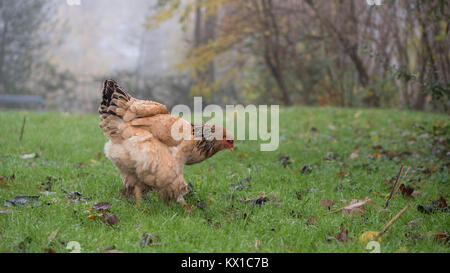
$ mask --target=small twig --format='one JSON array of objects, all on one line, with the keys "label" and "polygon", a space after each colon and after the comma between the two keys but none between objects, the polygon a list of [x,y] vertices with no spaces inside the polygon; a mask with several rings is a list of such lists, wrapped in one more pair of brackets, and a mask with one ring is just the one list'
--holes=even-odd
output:
[{"label": "small twig", "polygon": [[387,200],[386,201],[385,206],[384,208],[386,209],[388,207],[389,203],[392,198],[393,194],[400,179],[404,166],[402,164],[401,166],[395,182],[392,188],[389,196]]},{"label": "small twig", "polygon": [[326,215],[338,212],[344,209],[344,207],[337,209],[324,213],[324,216],[326,216]]},{"label": "small twig", "polygon": [[407,175],[411,167],[408,167],[408,168],[405,173],[403,177],[406,178]]},{"label": "small twig", "polygon": [[[405,174],[401,177],[404,179],[406,179],[408,173],[411,167],[407,167],[409,168],[405,171]],[[397,187],[394,192],[393,194],[396,194],[400,187],[401,186],[397,186]]]},{"label": "small twig", "polygon": [[23,121],[23,122],[20,135],[19,141],[21,142],[22,140],[25,127],[26,121],[26,116],[24,116]]},{"label": "small twig", "polygon": [[375,238],[375,240],[376,240],[382,236],[389,228],[392,224],[394,224],[400,217],[410,206],[410,204],[409,204],[403,208],[395,217],[391,219],[387,225],[379,232]]}]

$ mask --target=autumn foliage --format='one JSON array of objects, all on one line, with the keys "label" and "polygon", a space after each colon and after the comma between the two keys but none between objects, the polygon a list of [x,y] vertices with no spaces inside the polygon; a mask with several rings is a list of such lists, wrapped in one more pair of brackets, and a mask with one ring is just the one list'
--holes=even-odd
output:
[{"label": "autumn foliage", "polygon": [[297,104],[318,105],[389,107],[401,106],[418,109],[446,109],[449,90],[450,69],[448,31],[449,7],[447,1],[386,1],[381,7],[369,6],[366,1],[258,0],[251,1],[243,0],[160,0],[156,14],[148,19],[148,28],[155,27],[169,18],[178,17],[181,25],[191,39],[191,49],[178,68],[188,70],[195,80],[190,95],[202,95],[206,97],[219,97],[224,104],[233,98],[239,101],[256,102],[275,102],[287,105]]}]

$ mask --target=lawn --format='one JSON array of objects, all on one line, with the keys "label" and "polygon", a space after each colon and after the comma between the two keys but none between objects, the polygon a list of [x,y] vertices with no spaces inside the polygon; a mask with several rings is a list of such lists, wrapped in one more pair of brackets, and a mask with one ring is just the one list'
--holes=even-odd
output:
[{"label": "lawn", "polygon": [[[66,246],[72,241],[78,242],[82,252],[99,252],[112,249],[127,252],[370,252],[360,238],[365,231],[380,231],[407,203],[412,205],[385,233],[380,244],[380,252],[449,252],[450,214],[448,209],[441,209],[435,200],[450,198],[449,155],[450,124],[448,116],[444,115],[393,110],[370,110],[302,107],[280,109],[280,145],[278,151],[261,153],[258,141],[237,141],[235,152],[224,151],[203,163],[185,167],[185,178],[193,187],[187,199],[194,208],[189,215],[180,205],[163,203],[155,193],[150,193],[139,206],[118,195],[122,183],[117,171],[103,153],[103,146],[106,140],[98,126],[99,116],[91,114],[0,112],[0,215],[0,252],[71,252]],[[114,214],[121,221],[108,226],[93,205],[102,202],[111,203],[108,215]],[[400,183],[405,186],[394,194],[387,209],[383,208],[402,163],[404,167]],[[375,201],[349,214],[336,210],[350,204],[352,199]],[[36,203],[30,200],[23,205],[13,205],[7,201],[18,196],[40,196]],[[22,140],[19,140],[24,115],[27,117]],[[142,240],[143,234],[148,234],[148,240]]]}]

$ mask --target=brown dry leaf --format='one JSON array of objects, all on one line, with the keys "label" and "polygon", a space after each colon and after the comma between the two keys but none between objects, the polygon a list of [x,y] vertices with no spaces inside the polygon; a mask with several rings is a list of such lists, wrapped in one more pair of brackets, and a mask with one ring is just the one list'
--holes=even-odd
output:
[{"label": "brown dry leaf", "polygon": [[104,222],[109,225],[112,226],[118,224],[120,221],[120,219],[116,216],[113,214],[109,215],[104,215],[103,218]]},{"label": "brown dry leaf", "polygon": [[439,232],[435,232],[434,234],[433,232],[433,238],[438,241],[440,242],[449,243],[450,241],[450,235],[446,233]]},{"label": "brown dry leaf", "polygon": [[43,249],[44,253],[56,253],[53,249],[47,248],[45,248]]},{"label": "brown dry leaf", "polygon": [[381,145],[375,145],[377,146],[373,146],[372,149],[375,150],[382,150],[383,148],[383,146]]},{"label": "brown dry leaf", "polygon": [[442,209],[448,208],[448,206],[445,198],[441,196],[439,200],[438,199],[440,208],[444,208]]},{"label": "brown dry leaf", "polygon": [[108,211],[112,204],[108,202],[102,202],[95,204],[93,207],[93,209],[96,209],[98,211]]},{"label": "brown dry leaf", "polygon": [[401,184],[399,188],[400,191],[403,197],[412,197],[413,191],[414,193],[414,188],[407,186],[406,186],[403,184]]},{"label": "brown dry leaf", "polygon": [[255,240],[255,247],[258,251],[261,247],[261,241],[259,240]]},{"label": "brown dry leaf", "polygon": [[314,216],[310,216],[307,221],[306,224],[309,225],[315,225],[317,221],[317,220]]},{"label": "brown dry leaf", "polygon": [[328,200],[325,198],[324,198],[320,200],[319,203],[320,205],[328,208],[329,209],[330,209],[334,202],[333,199]]},{"label": "brown dry leaf", "polygon": [[348,240],[348,230],[344,228],[344,226],[345,225],[341,224],[341,232],[339,233],[334,234],[334,237],[341,242],[347,242]]}]

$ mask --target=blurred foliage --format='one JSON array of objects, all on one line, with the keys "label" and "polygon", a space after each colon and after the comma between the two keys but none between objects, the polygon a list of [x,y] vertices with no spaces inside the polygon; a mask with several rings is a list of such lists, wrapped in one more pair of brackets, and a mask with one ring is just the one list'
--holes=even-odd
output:
[{"label": "blurred foliage", "polygon": [[188,70],[194,80],[190,95],[201,95],[205,97],[220,97],[221,90],[233,87],[239,91],[239,98],[249,102],[274,102],[289,105],[293,104],[383,107],[402,107],[421,110],[425,108],[448,111],[450,70],[449,54],[449,2],[444,0],[434,1],[417,0],[413,1],[385,1],[383,5],[370,7],[363,1],[347,1],[217,0],[182,1],[178,0],[160,0],[156,6],[157,14],[147,19],[147,27],[152,28],[171,18],[178,18],[182,29],[191,36],[191,48],[179,68]]}]

